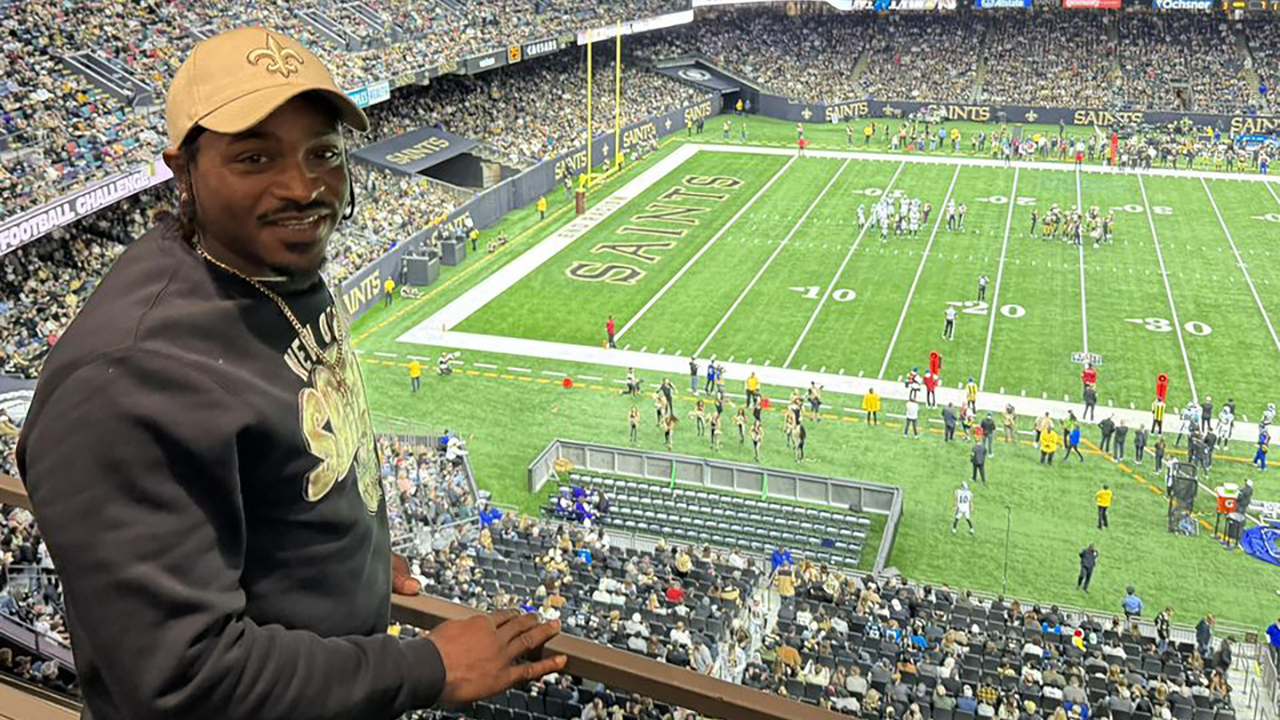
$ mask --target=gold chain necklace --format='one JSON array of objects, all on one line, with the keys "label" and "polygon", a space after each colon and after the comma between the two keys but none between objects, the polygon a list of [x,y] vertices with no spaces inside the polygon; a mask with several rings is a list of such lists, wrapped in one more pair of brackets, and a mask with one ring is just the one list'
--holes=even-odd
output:
[{"label": "gold chain necklace", "polygon": [[294,314],[281,297],[260,282],[210,255],[203,246],[202,239],[198,234],[193,243],[194,249],[203,259],[226,272],[238,277],[257,289],[276,304],[296,331],[298,336],[316,358],[333,372],[339,386],[345,389],[346,381],[343,371],[345,358],[345,333],[341,321],[337,318],[336,297],[335,300],[335,317],[332,323],[335,333],[335,340],[338,346],[335,360],[329,361],[326,355],[322,352]]}]

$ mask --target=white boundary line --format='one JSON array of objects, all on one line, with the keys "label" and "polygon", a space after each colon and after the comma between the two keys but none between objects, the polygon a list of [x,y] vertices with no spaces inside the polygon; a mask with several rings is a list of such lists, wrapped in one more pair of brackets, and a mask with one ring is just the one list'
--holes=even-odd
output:
[{"label": "white boundary line", "polygon": [[1190,363],[1182,333],[1182,326],[1176,310],[1160,243],[1142,178],[1142,174],[1138,174],[1137,177],[1159,264],[1160,272],[1166,291],[1175,331],[1181,351],[1193,401],[1199,405],[1198,396]]},{"label": "white boundary line", "polygon": [[852,159],[846,159],[838,170],[774,251],[768,258],[721,319],[694,352],[693,357],[700,356],[704,350],[776,258],[803,224],[814,209],[848,167]]},{"label": "white boundary line", "polygon": [[[860,160],[915,164],[954,165],[997,168],[1018,167],[1025,169],[1046,170],[1062,172],[1076,172],[1076,167],[1072,163],[1020,162],[1006,166],[1002,160],[991,160],[980,158],[960,158],[949,156],[906,155],[830,150],[818,150],[806,148],[806,156],[820,158],[843,159],[851,158]],[[1154,168],[1142,172],[1149,177],[1204,178],[1280,184],[1280,175],[1271,176],[1253,175],[1208,171],[1195,171]],[[795,149],[713,144],[697,144],[701,150],[750,154],[795,155]],[[1121,176],[1129,175],[1118,170],[1100,166],[1082,165],[1080,172]]]},{"label": "white boundary line", "polygon": [[772,186],[792,165],[799,156],[792,156],[770,179],[764,186],[743,205],[731,219],[716,232],[656,294],[649,299],[641,309],[626,322],[616,335],[616,339],[621,339],[647,312],[702,256],[709,249],[750,209],[753,204],[769,190]]},{"label": "white boundary line", "polygon": [[1276,200],[1280,204],[1280,195],[1277,194],[1273,187],[1272,183],[1265,183],[1264,186]]},{"label": "white boundary line", "polygon": [[994,330],[994,326],[999,306],[998,302],[1003,272],[1006,261],[1006,252],[1011,230],[1012,218],[1016,203],[1019,174],[1020,170],[1015,168],[1015,172],[1009,198],[1009,205],[1001,252],[992,302],[989,308],[990,315],[988,332],[984,352],[979,382],[979,389],[984,388]]},{"label": "white boundary line", "polygon": [[[917,286],[928,258],[942,220],[943,212],[953,192],[961,167],[957,165],[943,201],[939,207],[940,211],[923,253],[907,297],[878,374],[878,379],[883,379],[898,337],[911,303]],[[1017,199],[1010,199],[1011,204],[1015,203]]]},{"label": "white boundary line", "polygon": [[1207,183],[1202,178],[1201,183],[1207,195],[1237,261],[1238,266],[1243,275],[1267,326],[1276,348],[1280,351],[1280,339],[1265,308],[1260,299],[1257,289],[1235,244],[1232,236]]},{"label": "white boundary line", "polygon": [[575,218],[450,302],[426,320],[437,327],[453,328],[530,274],[557,254],[589,232],[613,213],[646,191],[698,152],[696,147],[686,145],[679,148],[594,205],[584,214]]},{"label": "white boundary line", "polygon": [[[1080,242],[1078,246],[1079,254],[1080,286],[1083,341],[1083,350],[1087,357],[1089,353],[1089,341],[1087,317],[1086,286],[1084,243],[1083,235],[1081,235]],[[1075,175],[1077,195],[1077,215],[1080,221],[1083,222],[1083,214],[1080,165],[1076,165]]]},{"label": "white boundary line", "polygon": [[[795,344],[782,366],[787,368],[796,354],[845,269],[871,224],[869,222],[863,225],[849,250],[826,289],[823,296],[797,339]],[[899,163],[897,169],[881,194],[882,198],[890,192],[906,163]]]}]

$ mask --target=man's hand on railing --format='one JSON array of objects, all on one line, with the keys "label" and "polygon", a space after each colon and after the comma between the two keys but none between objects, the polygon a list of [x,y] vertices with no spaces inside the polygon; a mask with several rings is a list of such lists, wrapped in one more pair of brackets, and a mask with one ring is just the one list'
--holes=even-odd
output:
[{"label": "man's hand on railing", "polygon": [[495,695],[517,684],[531,681],[564,668],[567,657],[559,656],[526,663],[517,661],[539,648],[560,632],[560,622],[541,623],[538,614],[523,614],[513,609],[462,620],[452,620],[438,626],[427,635],[435,644],[445,667],[445,687],[439,702],[449,704],[467,703]]},{"label": "man's hand on railing", "polygon": [[419,581],[412,577],[410,568],[406,559],[398,553],[391,553],[392,593],[400,595],[414,596],[420,594],[422,589]]}]

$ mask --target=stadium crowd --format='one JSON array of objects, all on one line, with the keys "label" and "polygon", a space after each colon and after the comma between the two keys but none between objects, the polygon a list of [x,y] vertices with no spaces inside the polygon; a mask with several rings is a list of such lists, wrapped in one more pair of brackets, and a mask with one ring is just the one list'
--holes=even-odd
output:
[{"label": "stadium crowd", "polygon": [[973,47],[982,38],[985,23],[979,22],[979,16],[971,13],[957,16],[944,23],[935,23],[933,17],[893,15],[877,20],[869,36],[865,69],[859,80],[869,99],[886,100],[930,101],[957,103],[972,103],[979,58]]},{"label": "stadium crowd", "polygon": [[987,34],[985,51],[986,73],[981,85],[981,97],[984,102],[1019,105],[1104,108],[1111,106],[1111,85],[1116,46],[1094,16],[1088,13],[1019,13],[1002,16]]},{"label": "stadium crowd", "polygon": [[[586,82],[580,59],[574,52],[474,76],[444,76],[427,88],[408,88],[398,92],[394,103],[372,108],[371,142],[429,125],[480,141],[496,149],[514,166],[540,161],[582,143],[586,120]],[[694,103],[702,96],[694,88],[665,76],[623,63],[622,125]],[[615,74],[611,52],[597,49],[593,77],[593,123],[596,133],[610,132],[614,128]]]}]

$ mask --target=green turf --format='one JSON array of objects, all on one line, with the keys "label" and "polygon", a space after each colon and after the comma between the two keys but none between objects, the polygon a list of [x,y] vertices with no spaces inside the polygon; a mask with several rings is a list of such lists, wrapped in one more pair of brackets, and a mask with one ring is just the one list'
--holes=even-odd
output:
[{"label": "green turf", "polygon": [[[791,367],[893,378],[941,349],[948,385],[981,375],[990,333],[985,390],[1020,395],[1077,396],[1079,367],[1069,356],[1085,348],[1081,290],[1082,265],[1089,351],[1103,355],[1101,404],[1148,407],[1156,373],[1171,375],[1171,406],[1189,396],[1188,364],[1200,396],[1235,397],[1244,416],[1256,419],[1270,383],[1268,368],[1280,355],[1266,322],[1280,314],[1279,271],[1269,260],[1280,200],[1257,183],[1206,182],[1235,244],[1233,251],[1200,180],[1080,173],[1060,171],[1017,170],[1017,199],[1009,215],[1015,170],[807,158],[796,160],[621,339],[633,349],[709,355],[781,366],[794,351]],[[999,450],[990,467],[994,485],[977,493],[977,537],[950,535],[951,492],[967,473],[967,452],[934,439],[903,440],[894,428],[870,428],[852,421],[858,397],[828,397],[836,417],[811,429],[809,471],[902,485],[906,489],[904,517],[890,562],[910,577],[999,592],[1003,584],[1005,507],[1012,513],[1008,590],[1020,596],[1115,611],[1125,584],[1134,583],[1151,606],[1173,604],[1181,621],[1212,610],[1224,619],[1253,624],[1268,622],[1277,571],[1237,552],[1229,555],[1207,537],[1180,539],[1163,532],[1164,499],[1144,483],[1155,483],[1149,460],[1142,481],[1093,455],[1083,466],[1041,468],[1031,447]],[[394,339],[571,218],[562,192],[554,194],[551,218],[541,224],[528,208],[515,212],[500,226],[515,238],[510,248],[451,270],[426,298],[372,311],[356,327],[374,412],[474,434],[471,455],[481,483],[502,500],[533,510],[539,500],[525,491],[527,465],[554,436],[617,444],[625,439],[627,400],[616,395],[619,369],[474,352],[464,358],[500,366],[498,371],[429,379],[417,398],[408,395],[404,355],[431,352]],[[702,153],[465,322],[463,330],[598,345],[610,311],[623,326],[790,158]],[[629,287],[572,280],[563,272],[569,260],[597,260],[591,249],[654,196],[689,174],[731,175],[744,181]],[[1116,243],[1096,250],[1027,236],[1031,203],[1042,212],[1051,204],[1117,207]],[[935,214],[917,238],[880,241],[873,230],[849,253],[858,235],[855,209],[894,179],[892,188],[933,203]],[[973,301],[981,272],[992,277],[988,296],[997,316],[971,306],[962,314],[954,343],[938,338],[948,301]],[[1092,596],[1074,591],[1075,553],[1091,540],[1103,551]],[[1111,532],[1093,531],[1093,491],[1104,481],[1118,490]],[[964,234],[933,229],[947,191],[971,209]],[[793,467],[777,416],[769,417],[764,466]],[[753,141],[788,144],[793,125],[752,119]],[[1253,475],[1246,464],[1223,457],[1212,479],[1240,482]],[[816,147],[844,148],[843,127],[809,127]],[[604,377],[566,391],[544,372]],[[590,196],[593,204],[654,160],[650,157]],[[675,451],[709,455],[683,424]],[[748,461],[731,430],[722,457]],[[661,434],[648,425],[640,445],[658,450]],[[997,300],[995,286],[1006,225],[1009,233]],[[1256,301],[1237,260],[1238,250],[1259,295]],[[1169,276],[1167,290],[1157,260],[1157,239]],[[1226,455],[1251,455],[1251,448],[1234,443]],[[1181,332],[1158,321],[1172,321],[1171,294]],[[822,303],[827,289],[850,291]],[[789,388],[768,388],[771,397],[785,397]],[[640,406],[646,421],[653,416],[647,399]],[[1261,482],[1260,499],[1275,497]]]}]

